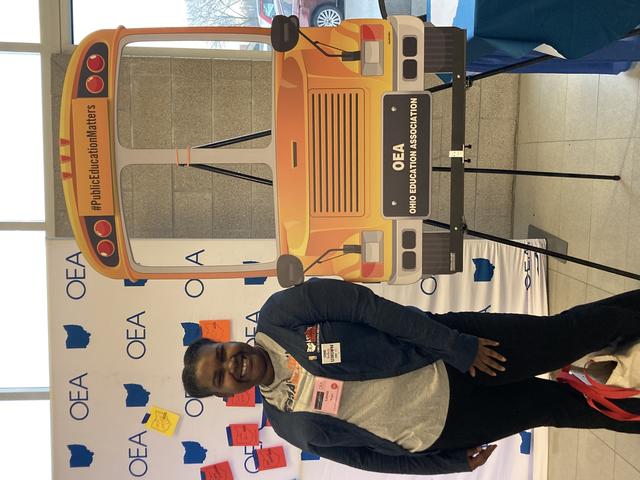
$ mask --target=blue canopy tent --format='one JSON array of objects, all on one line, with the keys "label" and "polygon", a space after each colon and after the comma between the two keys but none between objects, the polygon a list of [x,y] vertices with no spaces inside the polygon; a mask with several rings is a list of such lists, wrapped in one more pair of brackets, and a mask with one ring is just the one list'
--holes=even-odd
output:
[{"label": "blue canopy tent", "polygon": [[[614,42],[602,48],[577,59],[548,58],[544,61],[530,65],[509,70],[513,73],[585,73],[610,74],[614,75],[627,70],[631,67],[632,63],[640,59],[640,31],[636,30],[629,36]],[[480,73],[490,71],[517,63],[524,62],[545,56],[544,54],[537,52],[532,52],[520,58],[516,59],[509,55],[495,51],[493,54],[485,55],[473,61],[467,62],[467,69],[469,73]]]},{"label": "blue canopy tent", "polygon": [[544,44],[551,46],[564,57],[536,63],[515,72],[522,73],[599,73],[616,74],[629,68],[632,62],[640,60],[640,41],[636,36],[623,40],[640,22],[640,0],[427,0],[425,20],[440,26],[451,25],[466,29],[468,42],[467,51],[467,63],[469,72],[484,72],[541,56],[535,49]]}]

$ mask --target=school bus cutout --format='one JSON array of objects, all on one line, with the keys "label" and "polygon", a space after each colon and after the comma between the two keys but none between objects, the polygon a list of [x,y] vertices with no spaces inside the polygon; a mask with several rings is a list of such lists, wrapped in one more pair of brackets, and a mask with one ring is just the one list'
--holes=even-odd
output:
[{"label": "school bus cutout", "polygon": [[[295,17],[276,16],[271,29],[248,27],[202,27],[102,30],[89,35],[76,47],[66,74],[61,107],[60,146],[61,173],[67,207],[74,234],[84,256],[97,271],[109,277],[132,280],[158,278],[225,278],[277,276],[283,286],[298,283],[304,275],[337,275],[349,281],[412,283],[429,274],[462,271],[465,32],[454,27],[429,27],[415,17],[397,16],[386,19],[346,20],[336,27],[300,28]],[[124,53],[130,44],[169,40],[204,40],[210,42],[252,42],[270,45],[272,66],[272,92],[273,117],[270,130],[197,147],[135,149],[121,143],[117,133],[118,79]],[[235,162],[269,165],[273,180],[261,180],[272,187],[275,210],[275,257],[252,262],[214,260],[205,265],[150,264],[133,251],[132,227],[125,220],[122,172],[132,165],[171,165],[176,163],[254,181],[257,177],[230,171],[225,165]],[[424,90],[424,72],[452,73],[451,204],[450,231],[423,232],[423,222],[431,213],[431,93]],[[270,134],[270,144],[264,148],[215,148],[239,143]],[[227,247],[243,249],[243,242],[225,242]]]}]

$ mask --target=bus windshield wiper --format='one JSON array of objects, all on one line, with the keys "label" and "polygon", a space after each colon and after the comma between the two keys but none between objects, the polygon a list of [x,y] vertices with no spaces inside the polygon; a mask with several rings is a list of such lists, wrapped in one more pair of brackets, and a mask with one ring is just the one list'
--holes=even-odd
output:
[{"label": "bus windshield wiper", "polygon": [[[179,164],[179,166],[187,166],[202,170],[248,181],[269,186],[273,186],[273,181],[269,179],[255,176],[207,164],[190,163],[186,164]],[[219,148],[269,136],[273,132],[270,130],[263,130],[248,134],[217,141],[192,147],[192,149],[201,148]]]}]

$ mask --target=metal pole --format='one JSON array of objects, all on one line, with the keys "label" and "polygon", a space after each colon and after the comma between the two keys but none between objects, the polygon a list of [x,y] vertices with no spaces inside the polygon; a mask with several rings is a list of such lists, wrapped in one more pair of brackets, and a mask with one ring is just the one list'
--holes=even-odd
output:
[{"label": "metal pole", "polygon": [[[479,80],[499,74],[508,72],[513,70],[542,62],[552,58],[558,58],[548,55],[542,55],[542,56],[515,63],[510,65],[478,74],[469,76],[466,77],[467,86],[471,86],[476,80]],[[441,85],[439,85],[426,89],[427,90],[433,93],[451,88],[453,83],[449,82]]]},{"label": "metal pole", "polygon": [[[464,213],[464,168],[466,101],[466,30],[458,29],[451,29],[451,34],[453,38],[453,48],[450,54],[454,56],[452,62],[452,96],[451,107],[452,111],[451,126],[451,145],[449,156],[451,173],[450,178],[450,254],[452,261],[453,271],[462,271],[463,267]],[[432,30],[426,27],[425,31]],[[425,47],[425,52],[429,51]]]},{"label": "metal pole", "polygon": [[[466,233],[473,236],[493,241],[525,250],[529,250],[565,260],[570,262],[575,263],[617,275],[637,280],[640,280],[640,275],[638,274],[618,269],[586,260],[562,254],[538,247],[510,240],[484,233],[465,229]],[[446,229],[449,229],[449,225],[445,223],[433,220],[423,220],[423,223]]]},{"label": "metal pole", "polygon": [[[561,172],[543,172],[522,170],[497,169],[468,167],[464,169],[466,173],[478,173],[501,174],[520,175],[529,176],[555,177],[605,180],[620,181],[621,177],[618,175],[606,175],[584,174]],[[450,172],[451,168],[449,167],[435,166],[431,170],[439,172]]]},{"label": "metal pole", "polygon": [[273,181],[265,178],[259,177],[254,176],[237,172],[230,170],[212,166],[208,164],[197,164],[193,163],[189,165],[181,164],[182,167],[187,166],[191,168],[195,168],[212,172],[236,178],[270,186],[273,186]]},{"label": "metal pole", "polygon": [[230,138],[206,144],[196,146],[191,148],[218,148],[243,142],[264,137],[271,135],[271,130],[264,130],[244,135]]}]

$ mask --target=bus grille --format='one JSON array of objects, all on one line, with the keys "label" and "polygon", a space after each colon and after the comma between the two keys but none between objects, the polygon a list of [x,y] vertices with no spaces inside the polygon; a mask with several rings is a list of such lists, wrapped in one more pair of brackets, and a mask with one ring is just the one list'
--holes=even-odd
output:
[{"label": "bus grille", "polygon": [[364,211],[364,134],[363,127],[364,119],[363,92],[358,89],[345,89],[343,90],[311,90],[309,100],[310,124],[310,133],[309,172],[311,177],[310,186],[310,203],[311,215],[316,217],[339,216],[361,216]]}]

